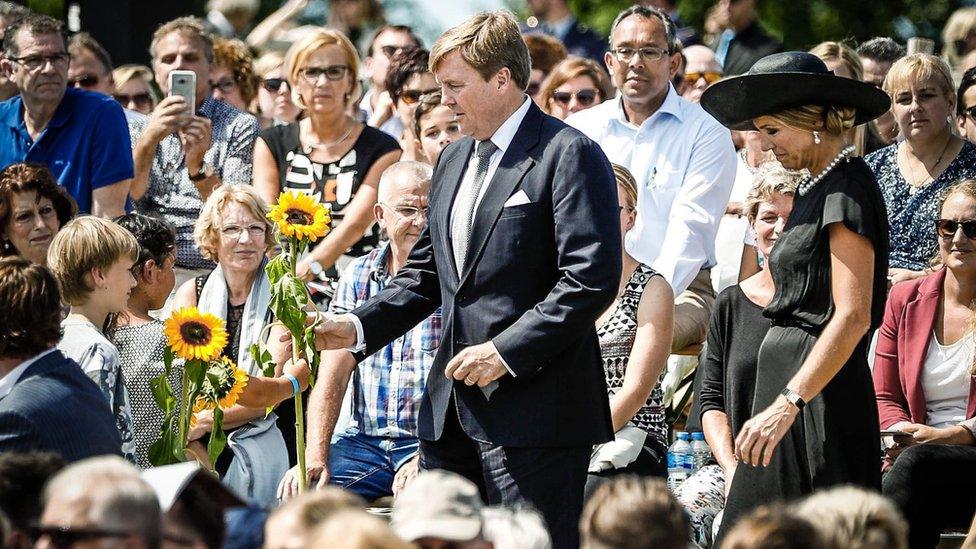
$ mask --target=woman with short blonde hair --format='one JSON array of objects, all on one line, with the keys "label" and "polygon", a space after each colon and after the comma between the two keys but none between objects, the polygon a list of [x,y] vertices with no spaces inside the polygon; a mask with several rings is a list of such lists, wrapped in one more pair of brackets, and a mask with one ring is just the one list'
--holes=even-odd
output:
[{"label": "woman with short blonde hair", "polygon": [[153,75],[151,69],[141,65],[129,64],[116,67],[112,73],[115,88],[113,96],[123,107],[147,115],[151,113],[159,99],[153,86]]},{"label": "woman with short blonde hair", "polygon": [[883,89],[892,99],[891,111],[904,141],[894,143],[867,156],[866,160],[877,180],[885,199],[890,229],[890,246],[889,277],[892,284],[926,276],[931,259],[937,254],[938,242],[932,227],[937,218],[940,198],[947,188],[959,179],[976,177],[976,147],[954,134],[956,97],[949,68],[943,60],[929,54],[912,54],[900,59],[893,64],[883,83]]},{"label": "woman with short blonde hair", "polygon": [[590,59],[572,56],[555,66],[543,82],[540,88],[539,95],[541,106],[544,112],[563,120],[573,113],[592,107],[613,96],[613,87],[605,71]]},{"label": "woman with short blonde hair", "polygon": [[301,114],[301,109],[295,105],[291,96],[291,85],[288,80],[284,66],[284,54],[273,51],[264,54],[254,62],[254,72],[258,79],[257,95],[253,105],[253,111],[261,114],[262,129],[275,125],[282,125],[297,121]]},{"label": "woman with short blonde hair", "polygon": [[396,140],[380,130],[364,125],[349,114],[349,107],[359,99],[359,58],[352,43],[339,31],[316,28],[294,43],[285,56],[285,68],[294,104],[305,110],[307,117],[287,125],[269,127],[261,132],[255,144],[253,176],[254,186],[268,204],[276,202],[280,193],[290,191],[305,193],[329,205],[332,213],[332,231],[317,243],[298,263],[298,274],[308,280],[330,276],[337,277],[340,269],[353,258],[363,255],[378,245],[379,235],[374,223],[372,210],[377,200],[377,189],[380,173],[400,158],[401,150]]}]

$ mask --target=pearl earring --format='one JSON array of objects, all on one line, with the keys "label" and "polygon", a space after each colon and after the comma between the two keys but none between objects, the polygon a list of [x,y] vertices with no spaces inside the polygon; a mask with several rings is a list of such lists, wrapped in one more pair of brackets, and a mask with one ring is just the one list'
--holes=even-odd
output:
[{"label": "pearl earring", "polygon": [[818,145],[822,142],[821,141],[820,135],[818,131],[813,131],[813,139],[815,144]]}]

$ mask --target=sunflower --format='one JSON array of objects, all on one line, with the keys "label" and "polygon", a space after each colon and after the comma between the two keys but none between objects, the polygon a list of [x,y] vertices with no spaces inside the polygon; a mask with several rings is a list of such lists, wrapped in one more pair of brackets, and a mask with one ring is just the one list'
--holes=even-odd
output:
[{"label": "sunflower", "polygon": [[210,313],[201,313],[195,306],[175,311],[166,321],[164,330],[169,346],[176,355],[186,360],[196,360],[209,361],[218,358],[228,340],[223,320]]},{"label": "sunflower", "polygon": [[235,405],[248,383],[249,377],[247,373],[237,367],[234,362],[226,357],[221,357],[221,359],[210,362],[200,393],[194,406],[194,413],[204,409],[212,409],[218,406],[225,409]]},{"label": "sunflower", "polygon": [[280,195],[278,201],[268,214],[268,218],[277,224],[282,235],[289,237],[296,237],[301,240],[307,239],[313,242],[329,233],[331,218],[328,208],[307,194],[291,191]]}]

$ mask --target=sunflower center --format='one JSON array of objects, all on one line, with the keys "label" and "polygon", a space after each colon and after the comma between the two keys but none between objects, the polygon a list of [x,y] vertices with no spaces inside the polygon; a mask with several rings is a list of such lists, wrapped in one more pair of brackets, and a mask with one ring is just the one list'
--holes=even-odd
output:
[{"label": "sunflower center", "polygon": [[211,334],[209,328],[203,324],[198,322],[189,322],[180,327],[182,339],[192,345],[207,345],[210,341]]},{"label": "sunflower center", "polygon": [[286,212],[286,220],[289,224],[296,225],[312,225],[314,221],[313,216],[308,212],[297,209],[288,209]]}]

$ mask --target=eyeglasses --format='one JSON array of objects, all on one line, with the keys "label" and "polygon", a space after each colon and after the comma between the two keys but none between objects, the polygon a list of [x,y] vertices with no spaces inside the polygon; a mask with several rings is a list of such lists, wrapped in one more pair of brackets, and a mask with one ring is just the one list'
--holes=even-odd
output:
[{"label": "eyeglasses", "polygon": [[702,77],[706,82],[708,84],[712,84],[722,78],[722,73],[711,71],[706,71],[702,72],[687,72],[684,74],[684,78],[687,82],[694,83],[698,82]]},{"label": "eyeglasses", "polygon": [[326,67],[310,67],[301,69],[300,74],[305,81],[310,84],[314,84],[318,82],[321,76],[325,76],[328,81],[338,81],[343,79],[349,71],[349,67],[344,65],[334,65]]},{"label": "eyeglasses", "polygon": [[440,91],[436,88],[425,90],[402,90],[398,98],[408,105],[412,105],[418,102],[422,96]]},{"label": "eyeglasses", "polygon": [[385,45],[380,47],[380,49],[386,57],[391,58],[398,53],[403,52],[404,46]]},{"label": "eyeglasses", "polygon": [[395,206],[385,203],[380,203],[385,206],[394,210],[400,216],[407,219],[417,219],[422,213],[424,218],[428,218],[429,214],[429,207],[422,208],[418,208],[410,206]]},{"label": "eyeglasses", "polygon": [[536,96],[539,92],[541,87],[541,83],[537,82],[530,82],[526,90],[526,94],[530,96]]},{"label": "eyeglasses", "polygon": [[599,92],[594,89],[582,89],[575,92],[553,92],[552,96],[554,100],[564,106],[568,106],[574,96],[579,104],[585,107],[591,106],[597,99]]},{"label": "eyeglasses", "polygon": [[[245,228],[233,225],[229,225],[221,228],[221,235],[230,240],[238,240],[244,232]],[[246,227],[249,236],[253,239],[264,236],[266,233],[266,227],[263,225],[258,225],[257,224]]]},{"label": "eyeglasses", "polygon": [[93,527],[53,526],[40,526],[29,527],[29,534],[34,542],[45,536],[50,540],[50,545],[57,549],[69,549],[79,542],[89,541],[104,538],[125,538],[134,534],[130,532],[102,529]]},{"label": "eyeglasses", "polygon": [[283,84],[286,92],[291,89],[288,81],[282,78],[268,78],[263,80],[261,84],[264,89],[270,93],[274,94],[280,92]]},{"label": "eyeglasses", "polygon": [[97,86],[100,81],[99,77],[95,75],[87,75],[82,75],[69,80],[69,84],[74,87],[88,89]]},{"label": "eyeglasses", "polygon": [[70,59],[69,53],[63,52],[59,53],[47,55],[32,55],[20,57],[10,57],[8,59],[21,65],[29,71],[35,71],[45,66],[49,63],[54,67],[66,67]]},{"label": "eyeglasses", "polygon": [[211,82],[210,85],[212,91],[218,90],[224,94],[229,94],[234,91],[237,85],[233,79],[224,79],[217,82]]},{"label": "eyeglasses", "polygon": [[133,102],[138,108],[151,108],[152,104],[152,97],[148,92],[144,92],[130,95],[126,94],[113,94],[114,99],[122,105],[127,106]]},{"label": "eyeglasses", "polygon": [[638,48],[624,47],[612,49],[611,52],[620,62],[629,63],[636,54],[645,60],[650,61],[658,61],[670,52],[667,50],[652,46],[647,46]]},{"label": "eyeglasses", "polygon": [[949,239],[954,237],[958,229],[961,227],[965,236],[969,239],[976,239],[976,220],[959,221],[944,219],[940,219],[936,221],[936,230],[939,236],[943,238]]}]

